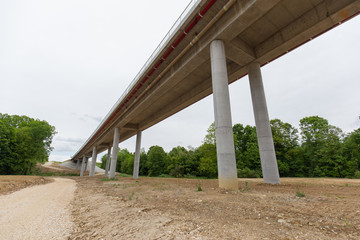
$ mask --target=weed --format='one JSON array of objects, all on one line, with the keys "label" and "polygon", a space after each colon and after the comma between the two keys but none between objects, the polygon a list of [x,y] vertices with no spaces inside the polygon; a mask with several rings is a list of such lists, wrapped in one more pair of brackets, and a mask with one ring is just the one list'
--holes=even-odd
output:
[{"label": "weed", "polygon": [[250,189],[250,188],[247,181],[244,182],[244,187],[239,189],[240,193],[241,192],[249,191]]},{"label": "weed", "polygon": [[133,191],[129,197],[129,200],[133,200],[132,199],[135,193]]},{"label": "weed", "polygon": [[248,182],[246,180],[245,182],[244,185],[245,183],[244,187],[245,191],[248,191],[250,189],[248,185]]},{"label": "weed", "polygon": [[102,178],[101,181],[118,181],[118,179],[116,178]]},{"label": "weed", "polygon": [[156,177],[163,178],[172,178],[170,175],[166,174],[162,174]]},{"label": "weed", "polygon": [[197,187],[197,191],[203,191],[200,184],[198,184]]},{"label": "weed", "polygon": [[306,196],[305,193],[300,192],[299,188],[298,190],[297,188],[296,195],[298,197],[305,197]]},{"label": "weed", "polygon": [[348,187],[350,185],[346,183],[345,186],[346,187]]},{"label": "weed", "polygon": [[120,173],[115,176],[122,177],[131,177],[133,176],[128,174],[122,173]]},{"label": "weed", "polygon": [[352,225],[349,221],[348,219],[344,219],[345,225],[345,227],[351,227]]}]

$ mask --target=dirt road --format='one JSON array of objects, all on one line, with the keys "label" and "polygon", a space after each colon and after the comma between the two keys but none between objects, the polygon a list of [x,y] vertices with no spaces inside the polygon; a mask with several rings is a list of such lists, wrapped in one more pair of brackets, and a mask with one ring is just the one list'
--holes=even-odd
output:
[{"label": "dirt road", "polygon": [[53,183],[26,188],[8,195],[0,196],[0,235],[2,240],[27,239],[67,239],[70,232],[72,231],[73,225],[68,207],[74,196],[74,192],[76,188],[76,184],[74,180],[62,178],[56,178]]}]

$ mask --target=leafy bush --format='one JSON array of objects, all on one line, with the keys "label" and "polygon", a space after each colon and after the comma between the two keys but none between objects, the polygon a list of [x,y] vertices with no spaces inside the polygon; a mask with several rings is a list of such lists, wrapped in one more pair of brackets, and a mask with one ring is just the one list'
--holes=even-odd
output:
[{"label": "leafy bush", "polygon": [[258,173],[254,170],[249,169],[249,168],[246,167],[242,169],[238,169],[237,174],[239,178],[258,178],[260,177]]},{"label": "leafy bush", "polygon": [[359,179],[360,179],[360,172],[358,169],[356,172],[355,170],[354,177],[354,178]]}]

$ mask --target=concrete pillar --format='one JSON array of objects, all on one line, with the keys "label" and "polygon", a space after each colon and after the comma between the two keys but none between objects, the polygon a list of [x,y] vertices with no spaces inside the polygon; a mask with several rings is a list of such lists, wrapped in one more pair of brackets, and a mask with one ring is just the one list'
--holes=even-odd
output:
[{"label": "concrete pillar", "polygon": [[85,167],[86,156],[84,156],[82,162],[80,174],[81,178],[82,177],[84,173]]},{"label": "concrete pillar", "polygon": [[77,159],[76,169],[79,170],[80,168],[80,159]]},{"label": "concrete pillar", "polygon": [[217,158],[218,170],[219,186],[220,188],[236,190],[238,189],[237,174],[236,164],[234,143],[232,125],[230,103],[228,84],[228,79],[226,63],[224,43],[220,40],[214,40],[210,46],[212,79],[215,122],[215,132],[216,140]]},{"label": "concrete pillar", "polygon": [[136,142],[135,157],[134,162],[133,177],[134,179],[138,179],[139,172],[140,156],[141,140],[141,136],[142,132],[140,131],[138,131],[137,134]]},{"label": "concrete pillar", "polygon": [[85,165],[85,173],[88,169],[88,158],[86,156]]},{"label": "concrete pillar", "polygon": [[97,157],[97,148],[95,145],[93,148],[92,157],[91,168],[90,166],[89,176],[94,176],[95,172],[96,163]]},{"label": "concrete pillar", "polygon": [[105,177],[108,177],[108,173],[110,164],[110,157],[111,151],[111,147],[108,148],[107,157],[106,164],[105,173]]},{"label": "concrete pillar", "polygon": [[262,78],[261,74],[260,65],[259,63],[251,63],[248,70],[251,93],[256,126],[261,163],[264,182],[274,184],[279,184],[280,180],[277,162],[275,152],[273,140],[268,113]]},{"label": "concrete pillar", "polygon": [[115,128],[114,134],[113,145],[111,160],[110,171],[109,178],[114,178],[115,176],[116,165],[117,161],[118,147],[120,135],[120,130],[119,128]]}]

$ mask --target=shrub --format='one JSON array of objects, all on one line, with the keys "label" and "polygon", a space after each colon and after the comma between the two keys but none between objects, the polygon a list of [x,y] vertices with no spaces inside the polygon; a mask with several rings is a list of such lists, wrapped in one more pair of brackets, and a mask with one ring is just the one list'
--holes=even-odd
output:
[{"label": "shrub", "polygon": [[242,169],[238,169],[237,174],[239,178],[258,178],[260,177],[258,173],[254,170],[249,169],[249,168],[246,167]]},{"label": "shrub", "polygon": [[360,172],[358,169],[356,172],[355,170],[354,177],[354,178],[359,179],[360,179]]}]

